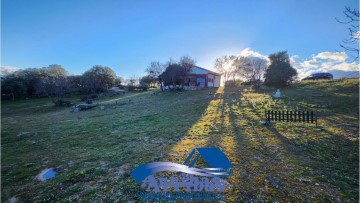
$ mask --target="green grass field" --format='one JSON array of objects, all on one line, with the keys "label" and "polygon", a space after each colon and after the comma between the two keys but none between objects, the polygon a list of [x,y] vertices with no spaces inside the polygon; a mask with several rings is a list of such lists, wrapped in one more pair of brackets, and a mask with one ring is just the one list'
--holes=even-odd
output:
[{"label": "green grass field", "polygon": [[[219,147],[229,158],[235,168],[234,173],[228,180],[231,186],[226,192],[227,202],[359,202],[359,139],[358,135],[359,121],[359,79],[350,79],[333,82],[323,81],[300,83],[281,90],[283,97],[279,100],[273,100],[271,96],[275,90],[261,88],[255,91],[248,87],[211,89],[179,92],[161,92],[157,90],[130,93],[116,97],[106,97],[95,102],[106,107],[103,111],[98,107],[83,112],[71,113],[69,108],[57,108],[47,99],[32,99],[13,102],[3,101],[1,115],[1,189],[2,203],[15,196],[20,202],[59,202],[75,201],[106,202],[115,201],[122,202],[137,201],[136,193],[140,187],[128,174],[131,170],[142,164],[154,161],[170,161],[182,163],[193,148],[209,146]],[[260,122],[264,117],[264,110],[270,108],[276,110],[317,110],[319,117],[318,128],[314,124],[294,123],[274,123],[270,125],[264,125]],[[36,175],[49,166],[56,169],[57,177],[44,182],[35,181]],[[19,137],[19,132],[31,132]],[[75,101],[79,100],[75,97],[71,97]]]}]

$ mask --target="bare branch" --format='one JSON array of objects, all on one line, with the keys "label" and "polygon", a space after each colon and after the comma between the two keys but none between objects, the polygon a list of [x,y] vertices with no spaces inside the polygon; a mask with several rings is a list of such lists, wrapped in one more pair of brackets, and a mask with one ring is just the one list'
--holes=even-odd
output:
[{"label": "bare branch", "polygon": [[[355,9],[352,10],[350,7],[345,7],[345,10],[343,11],[344,17],[345,15],[346,20],[340,20],[336,18],[335,17],[336,21],[342,24],[346,24],[349,25],[348,29],[349,33],[348,37],[342,41],[344,44],[340,44],[340,48],[341,47],[347,52],[353,53],[354,51],[356,54],[356,56],[353,56],[354,60],[358,59],[359,57],[359,47],[358,42],[360,37],[359,24],[359,17],[360,15],[359,10]],[[354,44],[356,45],[352,46],[350,44]],[[344,45],[348,43],[350,45]]]}]

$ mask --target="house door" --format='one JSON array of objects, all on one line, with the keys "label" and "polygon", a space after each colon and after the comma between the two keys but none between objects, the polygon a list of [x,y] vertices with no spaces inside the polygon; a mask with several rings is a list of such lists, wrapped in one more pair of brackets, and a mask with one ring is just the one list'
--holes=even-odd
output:
[{"label": "house door", "polygon": [[198,87],[204,88],[205,86],[205,78],[197,78],[197,83]]}]

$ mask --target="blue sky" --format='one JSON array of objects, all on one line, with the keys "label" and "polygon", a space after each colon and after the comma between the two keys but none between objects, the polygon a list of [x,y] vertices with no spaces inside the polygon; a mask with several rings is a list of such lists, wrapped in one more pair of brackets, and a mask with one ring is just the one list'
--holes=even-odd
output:
[{"label": "blue sky", "polygon": [[120,76],[125,78],[145,75],[144,70],[151,61],[165,62],[170,58],[177,59],[183,55],[189,55],[197,60],[197,65],[211,69],[216,58],[226,54],[236,55],[246,52],[252,52],[266,56],[281,50],[287,50],[300,74],[308,74],[310,70],[325,70],[323,66],[330,68],[337,65],[341,71],[353,71],[358,69],[358,63],[351,62],[348,57],[344,57],[339,43],[349,35],[346,26],[336,22],[335,17],[342,19],[344,7],[360,8],[357,0],[268,0],[236,1],[216,0],[201,1],[171,0],[164,1],[96,0],[1,0],[1,66],[17,68],[42,67],[52,64],[60,64],[73,74],[81,74],[95,65],[109,66]]}]

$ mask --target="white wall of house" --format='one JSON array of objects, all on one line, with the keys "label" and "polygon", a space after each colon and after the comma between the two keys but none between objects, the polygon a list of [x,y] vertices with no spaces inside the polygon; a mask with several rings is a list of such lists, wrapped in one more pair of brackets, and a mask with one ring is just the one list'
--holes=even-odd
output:
[{"label": "white wall of house", "polygon": [[220,84],[220,82],[221,76],[214,76],[214,87],[220,87],[221,82]]},{"label": "white wall of house", "polygon": [[211,74],[209,72],[208,77],[208,87],[220,87],[220,76]]},{"label": "white wall of house", "polygon": [[215,76],[211,74],[208,74],[208,85],[206,86],[210,87],[214,87],[214,85],[213,81]]},{"label": "white wall of house", "polygon": [[208,71],[195,67],[191,68],[191,69],[190,73],[193,74],[208,74]]},{"label": "white wall of house", "polygon": [[200,68],[194,67],[193,67],[190,72],[192,74],[207,74],[208,78],[208,82],[207,87],[220,87],[221,81],[220,82],[221,76],[217,75],[215,75],[206,70]]}]

